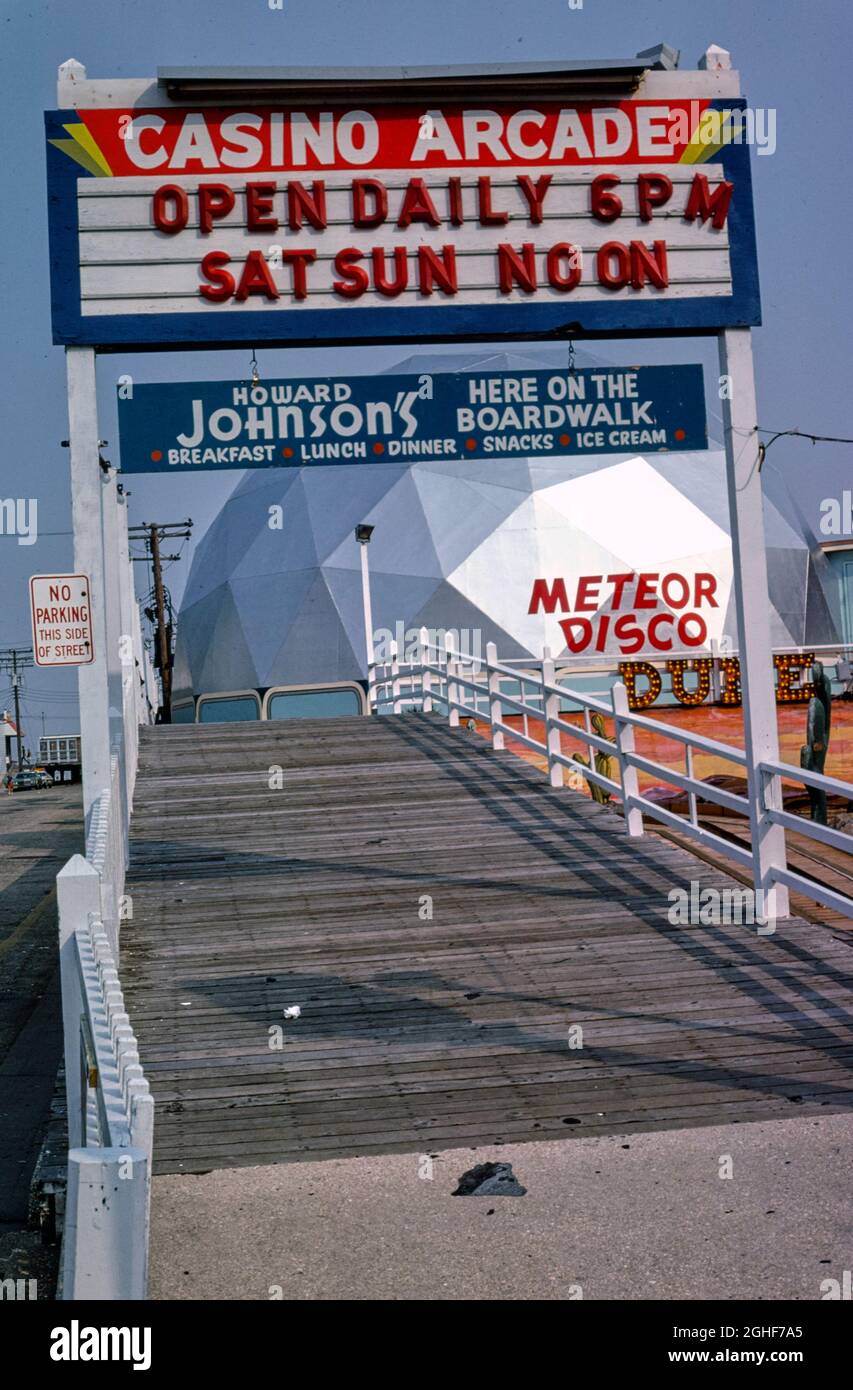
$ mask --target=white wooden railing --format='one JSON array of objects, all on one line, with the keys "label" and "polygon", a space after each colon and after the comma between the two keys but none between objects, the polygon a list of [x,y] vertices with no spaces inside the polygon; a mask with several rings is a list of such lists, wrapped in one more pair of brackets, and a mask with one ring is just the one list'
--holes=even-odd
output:
[{"label": "white wooden railing", "polygon": [[124,787],[122,783],[120,754],[114,752],[111,759],[111,780],[93,805],[86,844],[86,859],[97,871],[99,878],[100,917],[116,962],[119,956],[120,925],[124,904],[124,890],[128,856],[129,816],[128,809],[124,803]]},{"label": "white wooden railing", "polygon": [[[747,819],[752,841],[771,824],[853,855],[853,836],[783,810],[782,779],[853,799],[853,784],[778,761],[757,761],[752,768],[746,751],[630,710],[626,689],[620,681],[613,686],[611,702],[587,695],[557,680],[554,662],[546,648],[541,662],[530,662],[525,669],[498,660],[494,642],[487,645],[485,661],[434,643],[424,628],[413,660],[401,661],[394,642],[388,660],[372,662],[369,674],[370,708],[398,713],[413,709],[446,713],[451,726],[458,726],[463,715],[489,724],[493,748],[504,749],[506,736],[545,756],[551,785],[562,785],[566,768],[578,772],[579,764],[562,748],[564,736],[587,748],[589,763],[582,768],[583,779],[601,789],[622,806],[627,832],[632,838],[644,835],[644,816],[649,816],[751,870],[755,887],[768,899],[776,886],[804,894],[831,909],[853,918],[853,899],[788,867],[785,856],[771,867],[770,881],[757,882],[757,861],[750,848],[718,834],[700,822],[697,810],[699,798]],[[757,788],[757,795],[742,796],[694,776],[694,753],[699,751],[727,761],[740,769]],[[682,773],[636,751],[636,732],[652,733],[683,746],[685,765]],[[643,794],[638,787],[640,771],[687,794],[688,814],[680,815]],[[616,758],[618,780],[595,769],[595,752]],[[595,733],[590,721],[595,712],[614,725],[614,742]],[[564,716],[567,704],[583,710],[584,726],[579,727]],[[510,726],[503,715],[505,710],[522,716],[522,729]],[[544,741],[531,736],[530,720],[543,723]]]},{"label": "white wooden railing", "polygon": [[154,1103],[140,1063],[137,1045],[124,1004],[112,941],[101,916],[102,874],[79,854],[67,863],[57,877],[60,935],[60,957],[69,1148],[62,1273],[62,1299],[144,1299],[146,1287]]},{"label": "white wooden railing", "polygon": [[112,735],[108,782],[92,800],[87,822],[86,856],[75,855],[57,875],[60,961],[68,1128],[68,1169],[63,1242],[61,1295],[65,1300],[145,1298],[147,1274],[154,1104],[124,1003],[119,976],[121,923],[131,912],[125,888],[129,849],[129,826],[136,778],[140,725],[153,722],[156,706],[153,671],[142,642],[138,608],[134,601],[124,616],[120,669],[112,681],[110,706],[101,711]]}]

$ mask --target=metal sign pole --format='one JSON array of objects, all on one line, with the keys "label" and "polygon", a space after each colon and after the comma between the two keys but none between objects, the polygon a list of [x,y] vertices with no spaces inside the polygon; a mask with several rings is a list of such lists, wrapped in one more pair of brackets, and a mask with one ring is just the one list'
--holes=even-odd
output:
[{"label": "metal sign pole", "polygon": [[85,822],[88,831],[91,809],[97,798],[110,784],[109,707],[104,591],[104,557],[102,527],[102,496],[96,390],[95,351],[89,347],[66,347],[69,430],[69,445],[75,570],[88,576],[89,584],[94,660],[78,668],[83,793]]},{"label": "metal sign pole", "polygon": [[752,349],[750,328],[726,329],[718,336],[720,369],[725,385],[722,399],[735,593],[749,801],[755,889],[764,891],[764,912],[770,920],[788,916],[788,890],[773,882],[774,870],[786,868],[785,829],[768,821],[765,805],[782,805],[779,780],[760,773],[760,763],[779,759],[771,634],[768,617],[770,613]]}]

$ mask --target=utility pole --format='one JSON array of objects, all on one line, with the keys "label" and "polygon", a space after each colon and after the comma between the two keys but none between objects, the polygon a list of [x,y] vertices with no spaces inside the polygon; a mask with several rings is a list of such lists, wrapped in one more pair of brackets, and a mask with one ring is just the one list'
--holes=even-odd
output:
[{"label": "utility pole", "polygon": [[156,526],[152,524],[150,528],[149,544],[154,582],[158,637],[157,645],[161,678],[163,722],[171,722],[171,633],[167,630],[159,534]]},{"label": "utility pole", "polygon": [[156,633],[155,665],[160,671],[162,699],[157,722],[171,723],[172,670],[173,666],[172,637],[172,627],[167,618],[166,590],[163,581],[163,562],[179,559],[178,555],[163,555],[160,548],[162,541],[189,537],[192,525],[192,519],[177,523],[146,523],[130,528],[128,533],[131,539],[145,541],[149,555],[133,559],[150,559],[152,571]]},{"label": "utility pole", "polygon": [[20,707],[20,697],[21,671],[34,666],[33,653],[32,648],[8,648],[0,652],[0,662],[4,671],[11,673],[14,698],[18,770],[22,765],[22,741]]}]

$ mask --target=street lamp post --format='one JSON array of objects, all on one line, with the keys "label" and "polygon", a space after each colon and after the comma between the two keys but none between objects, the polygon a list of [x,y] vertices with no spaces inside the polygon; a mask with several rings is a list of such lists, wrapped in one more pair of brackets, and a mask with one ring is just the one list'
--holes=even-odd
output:
[{"label": "street lamp post", "polygon": [[355,537],[361,549],[361,567],[362,589],[367,665],[368,695],[368,706],[372,709],[374,689],[374,672],[375,662],[368,557],[368,546],[375,527],[365,524],[358,524],[355,529]]}]

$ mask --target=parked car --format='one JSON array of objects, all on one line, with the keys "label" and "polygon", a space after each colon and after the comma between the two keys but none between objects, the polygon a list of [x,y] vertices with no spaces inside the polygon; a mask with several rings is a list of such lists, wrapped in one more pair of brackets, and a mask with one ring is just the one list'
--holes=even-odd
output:
[{"label": "parked car", "polygon": [[12,792],[46,789],[53,786],[52,779],[44,771],[24,770],[16,774],[12,779]]}]

